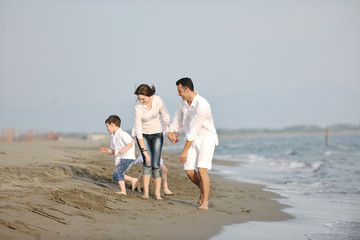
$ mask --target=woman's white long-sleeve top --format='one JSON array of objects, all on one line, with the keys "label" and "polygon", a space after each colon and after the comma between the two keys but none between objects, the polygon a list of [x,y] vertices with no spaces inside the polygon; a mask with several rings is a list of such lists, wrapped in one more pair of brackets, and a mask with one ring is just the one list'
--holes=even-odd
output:
[{"label": "woman's white long-sleeve top", "polygon": [[[150,109],[145,105],[138,100],[136,101],[135,108],[135,122],[133,130],[133,134],[138,138],[143,138],[143,134],[152,134],[159,133],[163,132],[164,128],[163,123],[167,129],[170,123],[170,116],[166,107],[163,101],[158,95],[154,95],[154,98],[152,102],[152,108]],[[161,120],[162,118],[163,124],[162,124]]]}]

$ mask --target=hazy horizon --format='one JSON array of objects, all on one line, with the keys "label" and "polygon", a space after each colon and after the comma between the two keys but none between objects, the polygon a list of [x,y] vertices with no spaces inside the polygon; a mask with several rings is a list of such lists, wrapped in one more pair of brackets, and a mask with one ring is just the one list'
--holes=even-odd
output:
[{"label": "hazy horizon", "polygon": [[321,0],[317,1],[290,0],[198,1],[120,1],[80,0],[76,1],[34,0],[0,0],[0,128],[29,129],[46,129],[58,132],[106,132],[104,121],[111,114],[120,115],[123,129],[131,129],[134,121],[135,86],[143,83],[155,85],[157,94],[163,98],[172,116],[180,99],[177,95],[175,83],[179,78],[187,76],[193,79],[196,91],[211,103],[216,128],[281,128],[303,124],[324,127],[328,124],[360,124],[360,118],[360,11],[360,1]]}]

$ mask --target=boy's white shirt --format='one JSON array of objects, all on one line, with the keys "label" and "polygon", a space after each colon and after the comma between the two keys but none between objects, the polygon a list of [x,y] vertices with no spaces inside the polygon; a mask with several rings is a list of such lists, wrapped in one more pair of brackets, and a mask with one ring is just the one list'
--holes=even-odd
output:
[{"label": "boy's white shirt", "polygon": [[[133,138],[126,132],[122,131],[121,127],[116,131],[115,135],[114,133],[111,138],[110,149],[114,150],[115,158],[115,165],[119,164],[121,159],[136,159],[135,152],[135,144]],[[119,154],[120,149],[121,150],[130,143],[131,142],[133,143],[130,149],[128,149],[125,153],[121,154]]]}]

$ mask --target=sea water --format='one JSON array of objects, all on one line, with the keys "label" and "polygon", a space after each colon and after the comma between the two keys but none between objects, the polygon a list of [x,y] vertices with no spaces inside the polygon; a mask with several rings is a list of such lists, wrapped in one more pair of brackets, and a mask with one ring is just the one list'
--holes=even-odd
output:
[{"label": "sea water", "polygon": [[[328,144],[325,144],[325,137],[320,135],[304,136],[250,137],[228,138],[220,138],[220,145],[215,149],[214,159],[233,161],[236,166],[215,165],[212,172],[236,181],[261,184],[267,186],[266,190],[276,192],[285,198],[277,199],[280,203],[290,206],[282,210],[295,217],[291,220],[276,222],[253,222],[224,226],[222,231],[210,240],[240,239],[315,240],[331,240],[346,239],[353,240],[360,239],[360,134],[329,135]],[[175,146],[169,145],[164,148],[171,151],[176,151]]]}]

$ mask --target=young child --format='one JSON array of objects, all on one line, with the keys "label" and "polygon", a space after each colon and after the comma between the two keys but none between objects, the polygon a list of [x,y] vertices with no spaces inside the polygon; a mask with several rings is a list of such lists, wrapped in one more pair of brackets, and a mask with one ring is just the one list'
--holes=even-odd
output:
[{"label": "young child", "polygon": [[111,140],[110,149],[104,147],[99,149],[100,152],[115,154],[115,163],[116,167],[113,173],[113,179],[118,182],[121,191],[115,193],[126,195],[125,181],[131,182],[133,191],[135,190],[138,180],[137,178],[134,178],[127,175],[124,173],[128,172],[135,161],[135,148],[134,141],[130,135],[126,132],[122,131],[120,127],[121,123],[121,119],[116,115],[112,115],[107,118],[105,122],[107,129],[112,136]]}]

